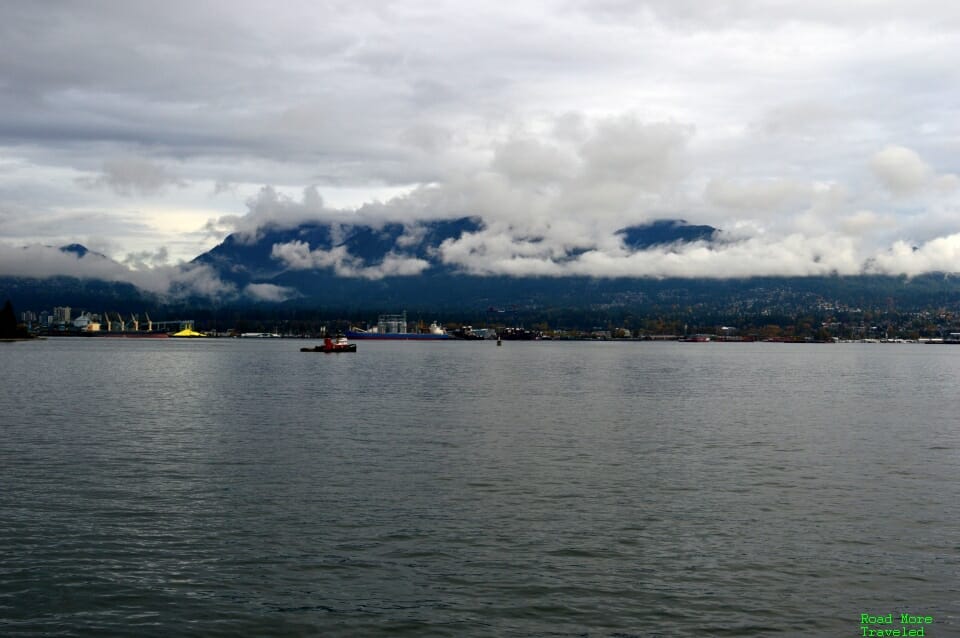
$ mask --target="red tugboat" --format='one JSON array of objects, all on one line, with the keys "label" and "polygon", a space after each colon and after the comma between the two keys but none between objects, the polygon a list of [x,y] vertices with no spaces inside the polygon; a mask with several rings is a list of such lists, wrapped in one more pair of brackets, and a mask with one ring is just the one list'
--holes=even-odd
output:
[{"label": "red tugboat", "polygon": [[342,335],[337,335],[336,340],[326,337],[322,346],[316,346],[312,348],[300,348],[301,352],[345,353],[348,352],[356,352],[357,344],[352,344]]}]

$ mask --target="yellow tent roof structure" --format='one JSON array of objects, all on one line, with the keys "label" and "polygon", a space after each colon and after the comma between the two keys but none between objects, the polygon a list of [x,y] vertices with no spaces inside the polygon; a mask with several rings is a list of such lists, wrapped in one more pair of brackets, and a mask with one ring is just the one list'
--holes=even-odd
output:
[{"label": "yellow tent roof structure", "polygon": [[202,333],[194,331],[192,328],[187,328],[171,335],[173,337],[200,337],[207,336]]}]

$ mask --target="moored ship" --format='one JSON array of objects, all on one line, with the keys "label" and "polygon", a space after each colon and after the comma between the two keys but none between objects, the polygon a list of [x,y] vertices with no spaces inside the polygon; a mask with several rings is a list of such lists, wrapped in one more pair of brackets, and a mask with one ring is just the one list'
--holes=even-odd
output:
[{"label": "moored ship", "polygon": [[138,315],[132,313],[127,321],[118,313],[105,312],[101,315],[83,311],[82,314],[69,322],[47,328],[46,332],[47,336],[78,336],[102,338],[147,339],[170,338],[170,326],[177,326],[192,325],[192,320],[181,320],[153,322],[148,313],[144,313],[145,320],[141,321]]},{"label": "moored ship", "polygon": [[423,332],[410,332],[407,323],[406,312],[395,315],[380,315],[376,326],[366,330],[358,328],[352,328],[346,332],[347,339],[362,340],[447,340],[453,338],[435,322],[431,323],[429,327]]}]

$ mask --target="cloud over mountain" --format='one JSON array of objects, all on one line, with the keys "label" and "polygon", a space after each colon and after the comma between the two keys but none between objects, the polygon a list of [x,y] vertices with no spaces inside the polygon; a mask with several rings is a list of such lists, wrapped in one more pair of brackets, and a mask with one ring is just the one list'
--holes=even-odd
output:
[{"label": "cloud over mountain", "polygon": [[431,265],[426,260],[402,255],[391,251],[382,257],[377,265],[364,265],[363,260],[351,255],[346,246],[341,245],[327,250],[322,248],[310,249],[309,245],[301,241],[295,241],[283,244],[273,244],[271,251],[271,257],[279,261],[292,270],[302,270],[331,268],[340,277],[357,277],[375,280],[390,276],[409,276],[418,275]]},{"label": "cloud over mountain", "polygon": [[[155,5],[94,2],[81,12],[61,4],[23,3],[7,8],[0,24],[0,53],[5,61],[0,96],[0,243],[42,274],[79,267],[18,247],[82,243],[130,266],[121,276],[159,289],[194,271],[188,262],[226,238],[254,244],[272,229],[326,223],[334,234],[359,227],[403,226],[403,236],[377,259],[291,236],[277,245],[272,269],[324,268],[348,278],[418,277],[439,265],[477,275],[639,277],[958,271],[949,248],[960,229],[960,171],[955,146],[960,127],[950,105],[960,102],[960,72],[951,61],[960,41],[960,9],[946,1],[847,3],[725,2],[583,0],[525,4],[496,2],[459,5],[408,0],[396,3],[296,3],[279,8],[243,1],[222,7],[177,1]],[[626,245],[618,230],[664,219],[722,229],[716,238],[640,249]],[[443,240],[429,256],[412,251],[425,224],[467,217],[481,220],[478,227]],[[268,287],[235,292],[279,299],[288,293]]]},{"label": "cloud over mountain", "polygon": [[34,279],[61,276],[117,282],[130,283],[143,290],[170,299],[192,296],[200,296],[213,299],[236,296],[236,289],[234,285],[221,279],[214,269],[205,264],[187,264],[175,266],[154,266],[135,269],[93,252],[80,251],[86,254],[38,244],[16,247],[0,244],[0,276]]}]

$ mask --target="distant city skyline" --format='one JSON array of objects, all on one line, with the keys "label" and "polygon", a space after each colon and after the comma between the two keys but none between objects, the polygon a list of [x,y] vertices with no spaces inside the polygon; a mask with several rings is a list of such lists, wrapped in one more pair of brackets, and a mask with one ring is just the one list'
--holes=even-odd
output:
[{"label": "distant city skyline", "polygon": [[[960,271],[960,84],[953,54],[960,46],[960,6],[950,2],[786,3],[769,0],[730,2],[569,0],[539,3],[379,2],[194,3],[12,3],[0,8],[0,276],[69,274],[127,281],[157,292],[175,284],[201,292],[218,290],[216,276],[203,266],[180,264],[210,249],[231,232],[254,234],[264,224],[294,225],[306,221],[409,224],[411,242],[422,220],[477,216],[485,227],[442,246],[441,261],[476,274],[633,276],[802,275]],[[717,242],[634,251],[614,231],[656,219],[681,219],[722,229]],[[123,264],[120,268],[49,248],[78,242]],[[394,276],[420,274],[398,266]],[[321,268],[330,255],[311,256]]]}]

